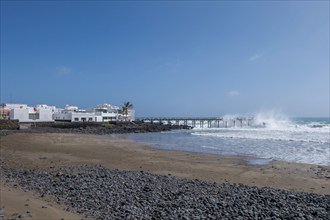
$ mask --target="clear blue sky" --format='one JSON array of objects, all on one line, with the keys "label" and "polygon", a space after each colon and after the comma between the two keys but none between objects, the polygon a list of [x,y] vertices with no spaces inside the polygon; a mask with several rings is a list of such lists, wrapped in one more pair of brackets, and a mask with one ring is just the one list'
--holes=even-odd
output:
[{"label": "clear blue sky", "polygon": [[138,116],[221,116],[227,114],[244,114],[273,109],[280,110],[290,116],[329,116],[329,1],[287,1],[248,2],[244,1],[198,2],[194,1],[170,2],[133,1],[129,2],[85,1],[1,1],[1,102],[25,103],[31,105],[42,103],[62,107],[67,103],[84,108],[104,102],[120,105],[125,101],[131,101],[134,105]]}]

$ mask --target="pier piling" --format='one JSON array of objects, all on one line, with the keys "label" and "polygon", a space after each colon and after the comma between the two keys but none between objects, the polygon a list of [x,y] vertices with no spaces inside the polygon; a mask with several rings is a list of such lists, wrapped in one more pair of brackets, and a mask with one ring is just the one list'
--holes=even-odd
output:
[{"label": "pier piling", "polygon": [[196,127],[199,125],[200,129],[204,127],[205,122],[207,122],[207,128],[213,128],[211,127],[219,128],[224,127],[222,128],[236,127],[251,126],[253,119],[254,118],[248,117],[239,117],[237,118],[144,118],[140,119],[141,121],[151,123],[157,123],[161,124],[165,122],[166,123],[170,125],[172,124],[181,125]]}]

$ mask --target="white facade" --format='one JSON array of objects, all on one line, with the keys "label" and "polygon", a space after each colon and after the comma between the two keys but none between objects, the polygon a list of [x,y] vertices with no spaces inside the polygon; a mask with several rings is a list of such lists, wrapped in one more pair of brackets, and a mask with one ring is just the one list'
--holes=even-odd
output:
[{"label": "white facade", "polygon": [[120,121],[131,121],[135,120],[135,109],[128,109],[128,114],[124,116],[121,112],[119,107],[108,104],[104,103],[106,104],[101,104],[87,110],[88,111],[80,109],[76,106],[66,105],[64,109],[59,109],[54,106],[50,106],[43,104],[39,104],[35,107],[30,107],[25,104],[1,104],[2,111],[1,115],[5,112],[4,110],[10,111],[10,112],[6,119],[16,119],[20,122],[47,122],[58,121],[81,122],[97,122]]},{"label": "white facade", "polygon": [[94,115],[96,114],[90,113],[83,113],[75,112],[66,111],[59,113],[55,113],[54,116],[54,120],[59,121],[66,121],[75,122],[73,121],[80,122],[96,122],[100,120]]},{"label": "white facade", "polygon": [[55,110],[55,107],[53,106],[42,105],[38,105],[35,107],[30,107],[26,105],[22,105],[12,104],[11,106],[10,113],[8,119],[20,120],[18,121],[21,122],[50,122],[54,121],[53,118],[53,114]]},{"label": "white facade", "polygon": [[118,120],[121,121],[134,121],[135,119],[135,110],[133,109],[128,109],[127,112],[127,116],[126,114],[118,113]]},{"label": "white facade", "polygon": [[83,112],[65,111],[61,111],[63,112],[55,113],[54,114],[54,120],[57,121],[61,121],[80,122],[101,122],[116,121],[117,119],[117,115],[116,113],[112,113],[92,112]]},{"label": "white facade", "polygon": [[27,108],[27,105],[25,104],[11,104],[5,103],[0,105],[0,111],[1,119],[10,119],[10,111],[15,108]]},{"label": "white facade", "polygon": [[134,121],[135,119],[135,110],[133,109],[128,109],[128,118],[130,121]]},{"label": "white facade", "polygon": [[57,121],[83,122],[100,122],[117,121],[118,119],[118,111],[119,107],[113,106],[109,104],[102,104],[92,108],[85,110],[80,109],[76,106],[65,105],[65,109],[55,112],[53,118]]},{"label": "white facade", "polygon": [[16,104],[4,103],[6,104],[1,104],[1,108],[10,110],[16,108],[20,108],[29,107],[25,104]]},{"label": "white facade", "polygon": [[15,108],[10,110],[10,112],[9,119],[14,120],[12,119],[17,119],[21,122],[25,122],[29,120],[29,110],[26,106],[25,108]]},{"label": "white facade", "polygon": [[121,109],[117,106],[116,106],[106,103],[102,103],[104,104],[100,104],[95,107],[94,107],[88,110],[95,112],[93,111],[100,111],[104,112],[105,111],[111,113],[119,113],[117,112]]},{"label": "white facade", "polygon": [[77,111],[78,109],[78,107],[76,106],[72,106],[68,104],[65,105],[65,110],[72,111]]}]

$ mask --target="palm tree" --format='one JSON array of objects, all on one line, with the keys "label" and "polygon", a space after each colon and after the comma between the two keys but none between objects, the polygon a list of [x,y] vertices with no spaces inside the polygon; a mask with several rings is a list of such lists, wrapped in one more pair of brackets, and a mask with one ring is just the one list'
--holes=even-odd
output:
[{"label": "palm tree", "polygon": [[133,104],[132,104],[128,101],[129,102],[124,102],[124,105],[123,105],[121,110],[123,115],[125,116],[125,121],[127,121],[128,115],[128,110],[133,108]]}]

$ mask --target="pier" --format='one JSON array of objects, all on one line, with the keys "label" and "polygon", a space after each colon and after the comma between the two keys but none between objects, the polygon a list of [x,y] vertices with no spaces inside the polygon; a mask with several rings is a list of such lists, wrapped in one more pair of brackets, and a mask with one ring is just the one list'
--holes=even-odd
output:
[{"label": "pier", "polygon": [[171,118],[152,117],[148,118],[139,118],[138,120],[142,121],[146,123],[160,123],[167,124],[184,125],[188,125],[193,127],[197,127],[198,126],[201,128],[207,127],[208,128],[218,128],[239,127],[244,127],[248,126],[248,127],[252,125],[253,117],[247,117],[225,118],[195,118],[191,117],[187,118],[177,118],[175,117]]}]

